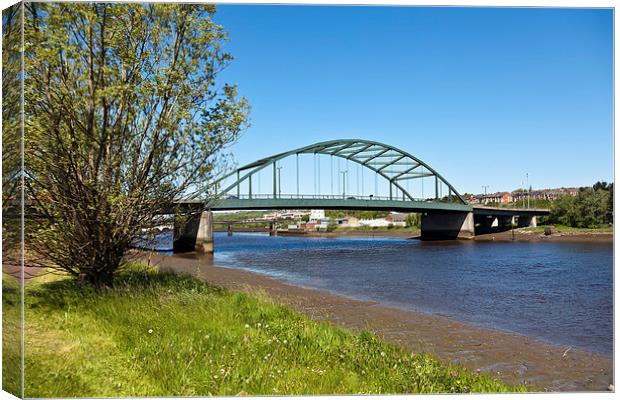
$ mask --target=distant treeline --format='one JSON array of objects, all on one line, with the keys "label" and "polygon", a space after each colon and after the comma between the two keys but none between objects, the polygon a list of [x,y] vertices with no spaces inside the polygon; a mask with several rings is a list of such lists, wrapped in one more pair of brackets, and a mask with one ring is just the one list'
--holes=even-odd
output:
[{"label": "distant treeline", "polygon": [[541,219],[541,223],[548,224],[558,224],[580,228],[594,228],[607,226],[613,223],[613,183],[601,182],[597,182],[591,187],[582,187],[576,196],[566,195],[551,203],[551,211],[549,216]]},{"label": "distant treeline", "polygon": [[337,219],[347,217],[345,216],[354,217],[360,219],[370,219],[385,218],[389,213],[385,211],[363,210],[325,210],[326,217],[333,219]]}]

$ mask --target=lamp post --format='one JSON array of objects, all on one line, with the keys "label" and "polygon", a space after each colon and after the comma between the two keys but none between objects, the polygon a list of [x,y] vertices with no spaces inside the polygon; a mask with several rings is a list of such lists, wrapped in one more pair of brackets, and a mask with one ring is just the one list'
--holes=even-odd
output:
[{"label": "lamp post", "polygon": [[282,166],[278,166],[277,168],[278,176],[278,197],[281,197],[281,172]]},{"label": "lamp post", "polygon": [[346,174],[349,172],[347,171],[340,171],[343,177],[343,199],[345,199],[346,195],[346,188],[345,184],[346,180]]},{"label": "lamp post", "polygon": [[526,173],[526,183],[527,187],[526,188],[528,192],[527,197],[527,207],[529,210],[530,206],[530,195],[529,178],[529,173]]},{"label": "lamp post", "polygon": [[489,188],[489,185],[482,185],[482,187],[484,190],[484,204],[487,204],[487,188]]}]

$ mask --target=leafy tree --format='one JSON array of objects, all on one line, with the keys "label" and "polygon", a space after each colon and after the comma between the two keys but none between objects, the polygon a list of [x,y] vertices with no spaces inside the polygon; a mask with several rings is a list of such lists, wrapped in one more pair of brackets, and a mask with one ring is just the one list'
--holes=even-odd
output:
[{"label": "leafy tree", "polygon": [[334,219],[343,218],[346,216],[350,216],[355,217],[359,219],[374,219],[383,218],[387,216],[388,212],[383,211],[361,210],[326,210],[326,217]]},{"label": "leafy tree", "polygon": [[21,196],[22,183],[21,165],[22,161],[21,140],[22,135],[21,112],[21,27],[22,7],[20,3],[3,10],[2,15],[3,20],[2,39],[2,91],[3,95],[2,116],[2,195],[3,199],[2,208],[3,217],[2,224],[3,264],[20,265],[21,220],[18,207]]},{"label": "leafy tree", "polygon": [[598,182],[592,187],[585,187],[580,189],[576,196],[565,195],[552,203],[551,210],[548,220],[551,223],[557,223],[569,226],[583,228],[592,228],[607,224],[613,223],[613,184],[609,185],[604,182]]},{"label": "leafy tree", "polygon": [[19,191],[20,182],[19,177],[21,169],[21,94],[20,90],[21,54],[20,50],[21,44],[21,8],[18,4],[3,10],[3,19],[2,86],[3,95],[2,118],[3,129],[2,134],[3,149],[2,154],[2,173],[3,203],[3,211],[11,206],[11,202],[6,200],[15,199]]},{"label": "leafy tree", "polygon": [[26,4],[25,29],[26,171],[36,217],[29,221],[27,242],[45,265],[62,270],[97,286],[111,286],[114,274],[140,230],[159,222],[157,216],[169,208],[175,199],[210,195],[205,184],[226,167],[227,157],[221,151],[236,139],[247,124],[249,107],[246,100],[238,97],[236,87],[218,82],[217,77],[233,58],[221,48],[228,35],[212,19],[215,9],[214,5],[138,3],[31,3]]},{"label": "leafy tree", "polygon": [[419,228],[421,225],[421,215],[418,213],[408,213],[406,217],[405,222],[407,227],[415,227]]},{"label": "leafy tree", "polygon": [[593,185],[593,189],[596,191],[597,190],[610,190],[613,184],[608,184],[607,182],[603,181],[598,181]]},{"label": "leafy tree", "polygon": [[614,196],[614,185],[612,182],[608,187],[609,198],[608,199],[606,213],[606,223],[613,224],[613,218]]}]

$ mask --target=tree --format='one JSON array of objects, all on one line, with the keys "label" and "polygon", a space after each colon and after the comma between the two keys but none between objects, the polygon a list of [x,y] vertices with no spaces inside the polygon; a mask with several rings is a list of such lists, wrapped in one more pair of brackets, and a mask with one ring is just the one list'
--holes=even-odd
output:
[{"label": "tree", "polygon": [[612,182],[608,187],[609,196],[607,204],[606,215],[606,223],[611,224],[613,224],[613,218],[614,196],[614,185]]},{"label": "tree", "polygon": [[551,210],[549,217],[549,222],[553,223],[557,223],[569,226],[583,228],[592,228],[607,224],[613,223],[613,185],[598,182],[592,187],[584,187],[580,189],[576,196],[565,195],[552,203]]},{"label": "tree", "polygon": [[417,213],[408,213],[405,220],[406,226],[407,227],[413,227],[420,228],[421,224],[421,214]]},{"label": "tree", "polygon": [[221,151],[233,142],[247,125],[249,107],[246,100],[238,96],[236,87],[218,82],[216,78],[233,58],[222,48],[227,33],[211,19],[216,11],[214,5],[138,3],[28,3],[25,18],[25,158],[28,188],[33,200],[33,215],[27,226],[27,242],[32,251],[41,256],[41,263],[67,272],[97,286],[111,286],[115,272],[142,228],[150,228],[176,199],[211,195],[206,183],[225,169],[228,157]]},{"label": "tree", "polygon": [[21,25],[22,9],[21,5],[14,5],[3,10],[2,15],[3,20],[2,39],[2,91],[3,95],[2,116],[2,192],[3,201],[2,206],[3,219],[2,226],[3,264],[9,264],[20,265],[21,233],[21,218],[19,218],[19,200],[21,196],[22,181],[21,166],[22,162],[21,139],[22,135],[21,112]]}]

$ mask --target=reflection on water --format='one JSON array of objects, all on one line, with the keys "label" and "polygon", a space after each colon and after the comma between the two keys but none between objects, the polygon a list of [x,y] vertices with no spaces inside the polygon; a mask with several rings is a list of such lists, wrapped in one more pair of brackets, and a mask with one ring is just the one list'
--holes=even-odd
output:
[{"label": "reflection on water", "polygon": [[297,284],[328,290],[335,293],[429,313],[441,314],[478,325],[512,331],[556,343],[611,355],[613,340],[612,316],[613,312],[613,256],[611,243],[575,243],[473,242],[461,241],[434,243],[388,238],[339,238],[271,237],[261,234],[236,234],[230,238],[224,234],[215,234],[215,265],[249,270]]}]

